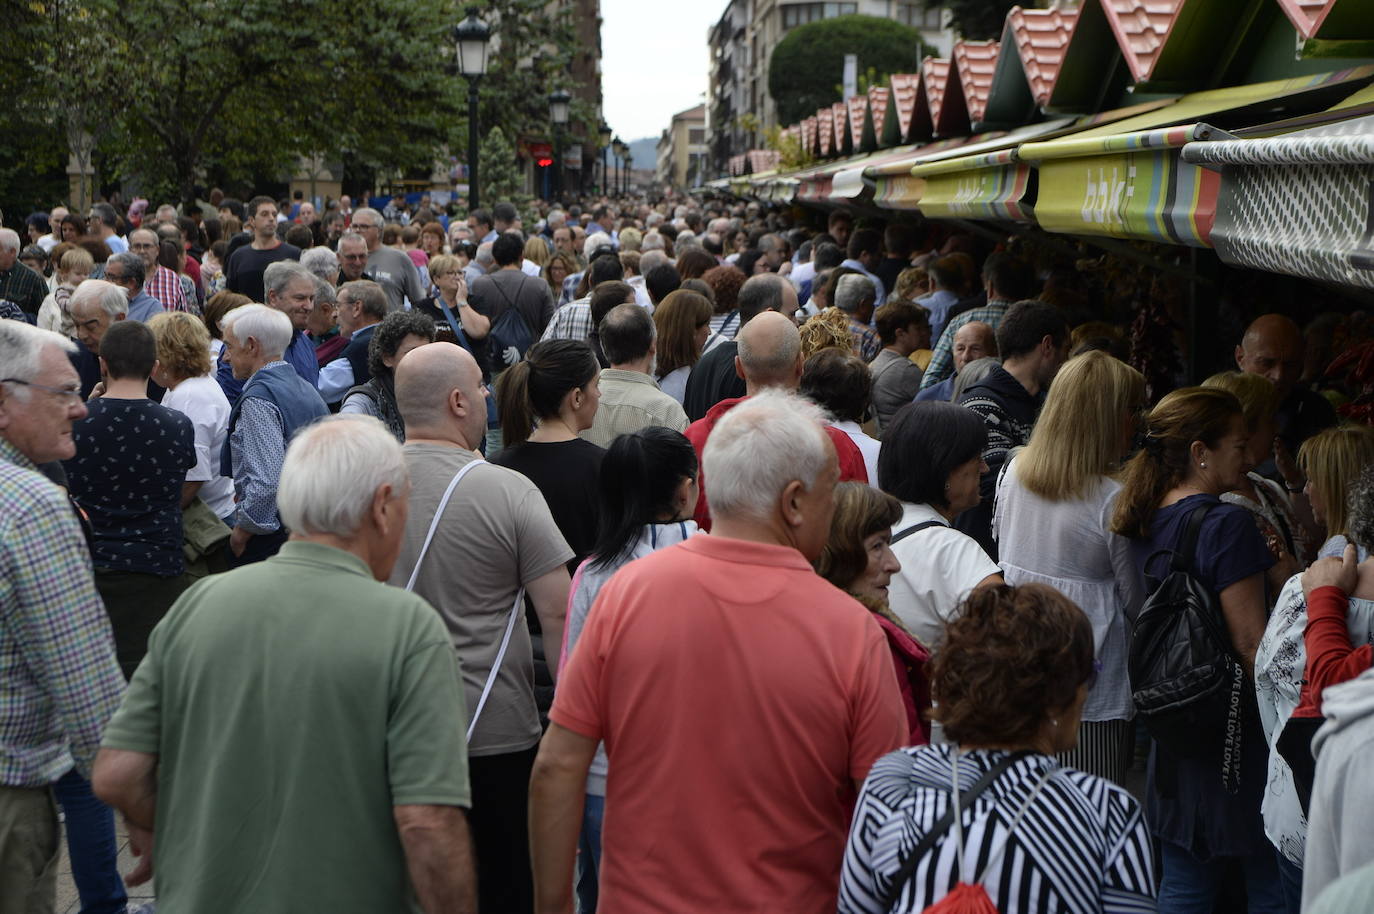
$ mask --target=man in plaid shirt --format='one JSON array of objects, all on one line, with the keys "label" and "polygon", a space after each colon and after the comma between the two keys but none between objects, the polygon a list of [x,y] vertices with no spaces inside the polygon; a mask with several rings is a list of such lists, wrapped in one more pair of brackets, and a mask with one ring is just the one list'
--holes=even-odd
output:
[{"label": "man in plaid shirt", "polygon": [[51,912],[54,907],[59,830],[51,786],[73,769],[88,779],[103,728],[120,701],[125,682],[116,661],[109,621],[94,585],[91,562],[80,524],[63,491],[37,470],[37,465],[75,456],[72,424],[86,415],[78,377],[66,356],[74,344],[57,334],[14,321],[0,321],[0,501],[0,911]]},{"label": "man in plaid shirt", "polygon": [[169,311],[191,311],[177,273],[158,263],[161,239],[153,229],[139,228],[128,235],[130,251],[138,255],[144,262],[146,275],[144,289],[147,294],[156,299]]},{"label": "man in plaid shirt", "polygon": [[0,301],[8,301],[17,305],[30,322],[34,321],[48,292],[46,284],[40,274],[19,261],[20,241],[18,234],[13,229],[0,229]]}]

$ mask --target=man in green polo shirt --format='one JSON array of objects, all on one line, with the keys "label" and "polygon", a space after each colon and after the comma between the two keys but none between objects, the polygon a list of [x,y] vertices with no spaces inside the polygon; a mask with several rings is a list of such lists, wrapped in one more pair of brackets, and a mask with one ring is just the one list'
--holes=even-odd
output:
[{"label": "man in green polo shirt", "polygon": [[371,417],[338,416],[302,431],[287,450],[278,493],[279,511],[294,537],[269,561],[205,579],[185,593],[156,628],[120,709],[106,729],[93,780],[99,797],[124,812],[135,849],[147,853],[129,883],[147,881],[155,859],[159,910],[171,913],[232,911],[277,912],[476,911],[475,882],[465,811],[470,805],[465,735],[467,716],[456,654],[438,614],[420,597],[384,584],[399,553],[411,485],[399,444]]}]

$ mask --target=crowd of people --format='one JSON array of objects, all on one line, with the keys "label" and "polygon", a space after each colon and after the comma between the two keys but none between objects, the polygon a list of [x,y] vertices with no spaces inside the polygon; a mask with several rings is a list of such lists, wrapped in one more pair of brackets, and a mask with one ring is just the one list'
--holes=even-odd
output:
[{"label": "crowd of people", "polygon": [[[1283,314],[1256,315],[1236,342],[1233,362],[1198,385],[1152,391],[1119,332],[1058,301],[1042,266],[1013,244],[988,246],[961,232],[831,212],[822,227],[737,202],[671,196],[454,212],[421,200],[235,200],[215,191],[206,207],[55,208],[0,236],[0,911],[51,912],[62,833],[83,912],[135,911],[125,889],[154,880],[161,911],[793,911],[1212,912],[1364,912],[1374,897],[1374,836],[1363,822],[1363,748],[1374,728],[1374,428],[1339,420],[1339,385],[1320,378],[1303,328]],[[122,815],[138,868],[119,874],[114,811]]]}]

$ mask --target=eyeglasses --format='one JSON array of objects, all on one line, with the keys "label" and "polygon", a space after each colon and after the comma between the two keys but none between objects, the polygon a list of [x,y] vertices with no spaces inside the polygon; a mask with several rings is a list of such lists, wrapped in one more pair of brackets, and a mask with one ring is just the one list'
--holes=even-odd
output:
[{"label": "eyeglasses", "polygon": [[375,229],[380,227],[378,225],[363,223],[362,224],[354,222],[351,227],[356,230],[369,229]]},{"label": "eyeglasses", "polygon": [[14,378],[0,378],[0,384],[14,384],[44,391],[58,396],[62,398],[69,398],[78,403],[82,401],[82,396],[79,388],[58,388],[39,384],[26,380]]}]

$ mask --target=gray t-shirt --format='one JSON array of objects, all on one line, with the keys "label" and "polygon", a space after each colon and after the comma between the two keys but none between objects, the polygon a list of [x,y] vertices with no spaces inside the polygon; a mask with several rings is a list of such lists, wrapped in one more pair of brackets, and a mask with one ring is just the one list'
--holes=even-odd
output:
[{"label": "gray t-shirt", "polygon": [[[440,612],[461,662],[468,709],[475,709],[495,658],[519,588],[560,567],[573,556],[537,487],[522,475],[492,464],[472,469],[454,491],[422,565],[414,590]],[[522,605],[507,653],[469,745],[470,756],[486,756],[527,750],[537,743],[542,733],[535,700],[532,649]],[[408,444],[403,448],[413,484],[404,541],[390,583],[403,587],[409,579],[442,494],[457,471],[477,456],[473,452],[443,445]]]},{"label": "gray t-shirt", "polygon": [[392,312],[402,310],[405,306],[405,298],[414,304],[424,299],[426,294],[420,283],[419,274],[413,262],[406,254],[389,247],[379,247],[368,255],[367,271],[385,291],[388,297],[388,310]]}]

